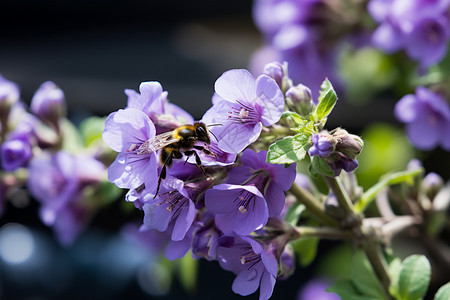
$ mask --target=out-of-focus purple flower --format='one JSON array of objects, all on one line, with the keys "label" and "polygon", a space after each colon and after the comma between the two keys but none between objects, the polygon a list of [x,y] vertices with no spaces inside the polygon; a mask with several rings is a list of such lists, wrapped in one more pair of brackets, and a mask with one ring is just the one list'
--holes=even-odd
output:
[{"label": "out-of-focus purple flower", "polygon": [[[83,203],[83,188],[89,184],[98,183],[104,174],[105,168],[103,164],[93,158],[85,156],[74,156],[65,152],[61,151],[54,154],[44,153],[35,157],[30,161],[29,168],[29,174],[27,184],[31,194],[41,203],[40,212],[41,220],[48,226],[53,226],[60,242],[66,245],[70,243],[85,225],[90,215],[91,210],[87,204]],[[89,169],[89,175],[84,174]]]},{"label": "out-of-focus purple flower", "polygon": [[216,94],[224,100],[217,102],[205,114],[202,119],[205,124],[221,124],[224,126],[215,126],[211,130],[219,140],[218,146],[225,152],[234,153],[239,153],[247,146],[255,141],[259,136],[263,126],[269,126],[277,122],[280,118],[284,109],[284,98],[282,93],[276,82],[271,78],[265,75],[261,75],[255,80],[253,76],[246,70],[238,69],[225,72],[215,83]]},{"label": "out-of-focus purple flower", "polygon": [[154,126],[150,119],[143,111],[133,108],[128,108],[110,114],[105,122],[105,128],[103,134],[103,139],[110,148],[119,153],[116,159],[110,166],[108,170],[108,179],[121,188],[135,189],[144,184],[147,191],[153,192],[156,190],[158,174],[157,171],[157,158],[154,152],[150,153],[138,154],[139,147],[146,141],[155,136],[156,131]]},{"label": "out-of-focus purple flower", "polygon": [[219,184],[206,192],[205,199],[205,205],[209,212],[216,215],[215,220],[217,227],[225,233],[236,233],[242,235],[246,235],[262,227],[267,223],[269,214],[267,204],[261,192],[253,185],[247,186],[227,184]]},{"label": "out-of-focus purple flower", "polygon": [[191,124],[195,121],[192,116],[181,108],[174,104],[167,102],[168,91],[164,91],[160,83],[156,81],[150,81],[148,82],[142,82],[139,88],[140,94],[135,91],[127,88],[124,93],[128,96],[128,101],[127,108],[135,108],[140,110],[147,114],[147,115],[155,125],[157,135],[158,134],[172,130],[182,124]]},{"label": "out-of-focus purple flower", "polygon": [[423,179],[422,184],[422,188],[426,195],[432,200],[433,200],[436,195],[440,190],[444,184],[444,180],[443,179],[439,174],[433,172],[429,172]]},{"label": "out-of-focus purple flower", "polygon": [[401,49],[404,49],[410,58],[419,62],[422,67],[427,67],[439,62],[445,55],[448,42],[450,38],[450,18],[448,11],[450,5],[450,1],[446,0],[431,1],[381,0],[371,0],[368,5],[368,10],[372,17],[381,24],[374,33],[372,38],[374,45],[386,52],[391,53]]},{"label": "out-of-focus purple flower", "polygon": [[20,93],[19,88],[16,84],[6,79],[0,74],[0,117],[3,117],[3,114],[7,113],[7,112],[12,105],[19,100]]},{"label": "out-of-focus purple flower", "polygon": [[276,280],[278,269],[278,260],[273,248],[271,246],[264,248],[256,241],[248,237],[240,237],[236,236],[231,247],[225,247],[223,246],[218,248],[218,259],[222,268],[226,270],[231,271],[237,275],[232,285],[233,292],[243,296],[249,295],[255,292],[259,287],[260,291],[259,300],[265,300],[271,297]]},{"label": "out-of-focus purple flower", "polygon": [[215,221],[214,216],[208,213],[204,213],[199,221],[195,222],[194,227],[194,235],[192,243],[192,254],[197,258],[204,258],[210,261],[216,259],[217,255],[217,249],[219,245],[219,239],[223,234],[215,225]]},{"label": "out-of-focus purple flower", "polygon": [[57,126],[58,122],[61,118],[65,117],[66,113],[66,109],[65,96],[63,91],[54,83],[50,81],[48,81],[41,84],[41,85],[34,95],[31,101],[30,107],[32,112],[36,115],[45,120],[47,120],[51,123]]},{"label": "out-of-focus purple flower", "polygon": [[281,269],[282,273],[280,274],[278,278],[282,280],[284,280],[288,278],[294,273],[296,265],[295,256],[295,254],[291,246],[285,248],[281,255],[280,262]]},{"label": "out-of-focus purple flower", "polygon": [[331,286],[326,280],[320,279],[314,279],[310,281],[304,286],[303,286],[298,295],[297,300],[308,300],[312,299],[317,300],[338,300],[341,298],[337,294],[331,293],[326,292],[326,289]]},{"label": "out-of-focus purple flower", "polygon": [[331,135],[327,134],[328,135],[320,134],[313,134],[312,139],[313,145],[309,148],[308,153],[311,156],[328,157],[333,152],[336,142]]},{"label": "out-of-focus purple flower", "polygon": [[4,142],[1,146],[1,163],[3,168],[7,171],[13,171],[21,167],[24,167],[32,157],[32,146],[29,134],[23,134],[15,136],[15,137]]},{"label": "out-of-focus purple flower", "polygon": [[242,165],[231,170],[230,169],[228,183],[247,185],[254,185],[263,194],[268,207],[269,217],[276,217],[280,215],[285,203],[285,196],[284,191],[288,191],[295,179],[296,173],[296,164],[292,164],[286,168],[284,165],[272,164],[266,162],[267,151],[261,151],[257,153],[250,149],[246,149],[243,153],[240,159]]},{"label": "out-of-focus purple flower", "polygon": [[424,87],[418,87],[414,94],[409,94],[401,98],[396,104],[394,112],[398,120],[407,124],[407,134],[412,144],[419,149],[424,150],[429,150],[439,145],[446,150],[450,150],[450,108],[448,104],[440,95],[436,94]]}]

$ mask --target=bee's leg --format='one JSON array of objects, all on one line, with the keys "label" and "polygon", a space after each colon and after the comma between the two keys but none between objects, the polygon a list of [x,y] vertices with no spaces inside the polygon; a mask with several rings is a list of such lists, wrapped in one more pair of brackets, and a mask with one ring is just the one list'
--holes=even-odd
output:
[{"label": "bee's leg", "polygon": [[172,160],[174,155],[174,151],[168,151],[163,149],[163,150],[161,153],[161,161],[164,161],[158,180],[158,182],[156,192],[154,198],[157,196],[160,188],[161,180],[166,178],[166,168],[172,164]]},{"label": "bee's leg", "polygon": [[216,155],[208,149],[207,148],[202,146],[194,145],[193,148],[201,151],[207,155],[209,155],[215,157]]},{"label": "bee's leg", "polygon": [[194,155],[195,156],[196,164],[201,170],[203,174],[206,174],[204,169],[202,165],[201,166],[201,162],[200,158],[197,153],[193,150],[187,150],[189,151],[185,151],[184,154],[188,157],[192,155]]}]

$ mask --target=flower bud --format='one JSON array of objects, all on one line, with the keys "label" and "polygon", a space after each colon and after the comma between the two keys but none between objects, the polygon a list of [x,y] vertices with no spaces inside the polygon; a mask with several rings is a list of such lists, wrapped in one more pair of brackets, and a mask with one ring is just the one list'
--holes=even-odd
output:
[{"label": "flower bud", "polygon": [[289,77],[288,74],[288,66],[287,62],[279,63],[281,62],[272,62],[270,63],[265,65],[263,72],[263,74],[264,74],[274,79],[284,94],[293,84],[292,81]]},{"label": "flower bud", "polygon": [[64,92],[56,85],[52,81],[47,81],[42,84],[36,92],[33,97],[31,101],[31,111],[38,116],[43,119],[49,121],[52,125],[58,126],[58,120],[66,115],[66,106]]},{"label": "flower bud", "polygon": [[32,146],[28,136],[26,135],[22,135],[14,138],[15,139],[8,140],[3,143],[1,147],[1,160],[3,169],[11,172],[17,169],[26,165],[32,156]]},{"label": "flower bud", "polygon": [[333,136],[337,141],[335,149],[336,151],[340,152],[352,160],[356,158],[356,157],[361,151],[363,147],[364,143],[362,139],[358,136],[348,133],[345,129],[338,128],[333,134]]},{"label": "flower bud", "polygon": [[324,131],[319,134],[314,134],[312,137],[312,141],[313,145],[309,148],[308,153],[311,156],[317,156],[325,158],[325,157],[329,157],[334,150],[334,149],[336,142],[334,138],[328,132]]},{"label": "flower bud", "polygon": [[422,182],[422,187],[425,193],[429,198],[431,200],[435,199],[434,198],[443,186],[444,182],[441,176],[433,172],[429,172],[424,178]]},{"label": "flower bud", "polygon": [[312,98],[311,90],[303,84],[298,84],[300,85],[290,87],[287,91],[285,95],[286,95],[286,101],[289,107],[293,109],[293,110],[301,115],[306,116],[314,109],[314,104]]},{"label": "flower bud", "polygon": [[14,83],[6,79],[0,75],[0,118],[2,118],[6,117],[9,113],[11,107],[14,103],[18,101],[20,95],[18,86]]},{"label": "flower bud", "polygon": [[288,244],[284,249],[281,255],[280,261],[281,269],[282,273],[277,278],[283,280],[287,279],[294,273],[296,265],[294,250],[290,244]]}]

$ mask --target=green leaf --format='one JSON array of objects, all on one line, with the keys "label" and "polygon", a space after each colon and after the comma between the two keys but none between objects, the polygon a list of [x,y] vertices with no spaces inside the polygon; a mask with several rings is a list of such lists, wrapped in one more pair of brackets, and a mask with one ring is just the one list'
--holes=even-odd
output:
[{"label": "green leaf", "polygon": [[330,81],[328,79],[324,79],[326,80],[322,83],[321,88],[319,99],[319,103],[316,108],[315,111],[316,117],[317,115],[318,120],[321,120],[329,115],[333,109],[337,101],[337,95],[333,88]]},{"label": "green leaf", "polygon": [[326,290],[328,292],[332,292],[338,294],[341,298],[341,300],[374,300],[377,299],[370,296],[365,295],[361,295],[357,290],[353,284],[351,280],[343,280],[337,282],[330,287]]},{"label": "green leaf", "polygon": [[319,175],[323,175],[331,177],[333,177],[335,173],[328,164],[325,159],[320,157],[314,156],[309,167],[309,170],[312,175],[316,177]]},{"label": "green leaf", "polygon": [[391,284],[389,290],[390,294],[394,296],[398,296],[398,281],[400,273],[402,267],[402,263],[400,259],[398,258],[394,258],[389,265],[389,276],[391,279]]},{"label": "green leaf", "polygon": [[297,259],[301,266],[305,267],[312,263],[316,257],[318,244],[319,243],[319,239],[314,237],[303,237],[305,238],[300,238],[291,243],[293,244],[292,245],[296,254]]},{"label": "green leaf", "polygon": [[298,221],[301,215],[305,210],[305,206],[302,204],[298,203],[294,203],[289,209],[287,213],[286,212],[285,221],[287,222],[293,226],[297,226]]},{"label": "green leaf", "polygon": [[102,135],[104,127],[106,117],[100,117],[94,116],[86,119],[80,124],[80,132],[84,142],[85,146],[90,146],[93,142],[102,140]]},{"label": "green leaf", "polygon": [[289,136],[277,141],[269,147],[269,150],[267,154],[267,162],[275,164],[289,164],[297,162],[302,160],[306,155],[307,150],[311,143],[308,135],[300,134],[294,136]]},{"label": "green leaf", "polygon": [[406,182],[412,185],[414,177],[419,175],[424,172],[422,168],[412,170],[408,171],[403,171],[389,174],[381,178],[379,182],[367,190],[362,196],[355,204],[355,209],[359,212],[365,211],[365,209],[380,191],[387,186],[401,183]]},{"label": "green leaf", "polygon": [[450,282],[448,282],[448,283],[444,285],[440,288],[439,289],[436,294],[434,298],[434,300],[446,300],[450,299]]},{"label": "green leaf", "polygon": [[312,135],[316,132],[313,121],[310,121],[304,120],[302,124],[295,128],[292,128],[290,129],[296,132],[308,135]]},{"label": "green leaf", "polygon": [[193,293],[195,290],[197,281],[198,267],[198,261],[192,258],[192,256],[189,251],[189,253],[182,258],[180,260],[179,278],[182,285],[184,289],[188,292]]},{"label": "green leaf", "polygon": [[430,279],[431,273],[431,268],[430,264],[425,256],[421,255],[412,255],[405,259],[402,265],[402,268],[399,275],[398,288],[398,293],[399,299],[404,300],[416,300],[421,299],[425,294],[427,290]]},{"label": "green leaf", "polygon": [[306,120],[301,116],[298,113],[290,111],[287,111],[283,113],[282,118],[286,118],[289,119],[297,126],[303,125],[303,124],[308,121]]},{"label": "green leaf", "polygon": [[373,297],[373,299],[386,299],[383,289],[374,272],[364,252],[358,251],[353,255],[350,267],[350,275],[353,283],[358,291],[363,295]]}]

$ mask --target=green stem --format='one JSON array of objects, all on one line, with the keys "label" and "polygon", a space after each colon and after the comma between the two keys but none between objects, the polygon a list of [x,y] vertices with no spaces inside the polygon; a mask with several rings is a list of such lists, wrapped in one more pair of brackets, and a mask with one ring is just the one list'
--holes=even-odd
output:
[{"label": "green stem", "polygon": [[344,189],[342,187],[339,181],[334,177],[323,176],[325,180],[333,192],[340,206],[345,210],[347,214],[353,215],[356,214],[352,203],[348,195]]},{"label": "green stem", "polygon": [[381,252],[380,246],[371,239],[364,247],[364,251],[370,263],[382,285],[384,291],[386,295],[387,299],[392,299],[392,298],[389,292],[390,278],[387,270],[388,267],[384,258]]},{"label": "green stem", "polygon": [[318,201],[314,198],[314,196],[305,189],[299,186],[294,183],[291,187],[289,191],[297,198],[298,202],[304,204],[308,211],[312,213],[315,217],[324,223],[334,227],[338,227],[338,222],[326,214],[324,211],[323,204]]},{"label": "green stem", "polygon": [[304,226],[300,226],[295,228],[299,236],[299,238],[308,237],[314,237],[330,239],[352,239],[353,237],[352,233],[349,231],[345,231],[332,227],[314,227]]}]

